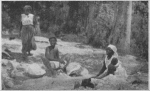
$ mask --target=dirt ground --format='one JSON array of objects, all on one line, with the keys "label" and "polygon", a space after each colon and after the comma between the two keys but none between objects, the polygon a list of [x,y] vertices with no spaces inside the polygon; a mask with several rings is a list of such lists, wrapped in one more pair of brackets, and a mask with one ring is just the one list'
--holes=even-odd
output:
[{"label": "dirt ground", "polygon": [[[72,62],[77,62],[79,63],[89,71],[89,74],[96,74],[101,68],[101,64],[104,58],[104,55],[105,51],[101,49],[94,48],[90,46],[79,43],[73,42],[68,42],[58,39],[57,43],[58,49],[59,49],[61,58],[65,60],[69,60]],[[63,73],[58,75],[58,76],[54,78],[46,76],[44,76],[37,78],[33,78],[29,77],[25,74],[21,75],[18,75],[14,78],[12,78],[13,82],[13,86],[5,89],[22,90],[71,90],[76,89],[75,86],[77,84],[81,84],[82,80],[86,78],[82,77],[70,77]],[[124,85],[125,87],[120,88],[119,86],[114,89],[131,89],[147,90],[148,88],[148,73],[144,70],[148,70],[148,66],[146,62],[137,61],[137,58],[131,55],[123,55],[125,56],[120,56],[119,58],[126,70],[128,75],[129,75],[126,85]],[[12,56],[15,58],[15,62],[14,60],[8,60],[6,61],[11,61],[11,63],[16,63],[23,65],[27,64],[36,63],[43,67],[43,62],[42,64],[41,56],[44,56],[45,49],[49,44],[48,39],[43,37],[36,36],[35,39],[36,39],[37,49],[36,51],[32,51],[33,56],[28,57],[28,60],[25,61],[22,59],[21,48],[22,47],[20,39],[9,40],[7,37],[3,38],[2,39],[2,49],[8,49],[12,52]],[[111,84],[103,84],[102,88],[98,88],[99,90],[103,89],[107,90],[108,87],[113,90],[114,88],[113,87],[112,89]],[[8,68],[2,66],[2,75],[6,73],[8,72],[4,70]],[[90,89],[92,88],[88,88],[80,87],[77,89],[82,90]],[[21,71],[21,68],[19,72],[23,72],[23,68]]]}]

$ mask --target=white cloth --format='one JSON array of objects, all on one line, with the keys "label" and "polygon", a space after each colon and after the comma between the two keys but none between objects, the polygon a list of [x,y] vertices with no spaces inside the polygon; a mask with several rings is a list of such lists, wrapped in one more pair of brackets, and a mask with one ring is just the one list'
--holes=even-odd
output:
[{"label": "white cloth", "polygon": [[67,73],[69,76],[71,72],[78,70],[82,67],[81,66],[79,63],[73,62],[71,63],[69,63],[69,64],[66,68]]},{"label": "white cloth", "polygon": [[55,61],[51,61],[49,62],[53,70],[54,69],[63,68],[66,64],[66,60],[65,62],[64,60],[65,64],[61,64],[60,62]]},{"label": "white cloth", "polygon": [[33,25],[33,21],[34,15],[32,14],[25,15],[27,14],[21,14],[21,17],[22,25]]},{"label": "white cloth", "polygon": [[41,76],[45,74],[47,72],[43,69],[42,68],[42,67],[36,63],[32,63],[34,64],[29,64],[27,67],[27,68],[26,72],[30,75],[35,76]]},{"label": "white cloth", "polygon": [[[79,71],[79,74],[84,77],[90,77],[91,75],[89,74],[89,71],[85,68],[80,65],[79,63],[76,62],[69,63],[69,65],[66,67],[67,75],[70,75],[73,71]],[[79,70],[80,70],[80,71]]]},{"label": "white cloth", "polygon": [[91,77],[91,75],[90,75],[88,70],[85,68],[84,67],[80,74],[82,75],[80,76],[87,77]]}]

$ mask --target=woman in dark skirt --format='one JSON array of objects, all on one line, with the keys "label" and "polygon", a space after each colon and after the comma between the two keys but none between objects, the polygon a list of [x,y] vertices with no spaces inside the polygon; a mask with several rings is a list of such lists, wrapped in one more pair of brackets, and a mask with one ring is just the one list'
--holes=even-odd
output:
[{"label": "woman in dark skirt", "polygon": [[34,15],[30,13],[31,9],[32,9],[31,6],[27,5],[24,7],[24,12],[25,13],[21,14],[21,35],[22,45],[22,49],[23,57],[25,57],[26,59],[27,55],[31,55],[30,52],[32,50],[36,50],[36,46],[34,36],[35,32],[35,28],[36,22]]}]

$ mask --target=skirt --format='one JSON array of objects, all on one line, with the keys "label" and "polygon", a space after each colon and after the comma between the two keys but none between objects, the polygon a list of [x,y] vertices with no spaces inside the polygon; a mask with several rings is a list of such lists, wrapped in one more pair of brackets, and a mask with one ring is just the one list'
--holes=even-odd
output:
[{"label": "skirt", "polygon": [[36,50],[37,47],[36,46],[34,36],[34,30],[35,32],[33,25],[24,25],[22,28],[21,33],[22,47],[22,51],[23,53],[28,52],[32,50]]}]

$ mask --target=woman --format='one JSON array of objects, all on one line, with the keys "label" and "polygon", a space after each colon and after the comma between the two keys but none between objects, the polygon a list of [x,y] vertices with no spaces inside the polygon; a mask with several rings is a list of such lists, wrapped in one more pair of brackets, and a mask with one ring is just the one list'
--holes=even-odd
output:
[{"label": "woman", "polygon": [[82,84],[87,84],[88,87],[88,84],[92,82],[93,83],[97,84],[99,83],[103,83],[101,82],[103,81],[98,79],[103,79],[104,85],[105,83],[105,82],[109,81],[110,84],[114,84],[114,82],[118,84],[121,82],[122,83],[123,81],[124,83],[127,77],[127,74],[125,69],[122,67],[121,63],[118,58],[117,48],[113,45],[109,45],[106,49],[106,54],[105,59],[103,63],[102,69],[100,71],[97,75],[90,78],[91,79],[86,79],[81,82],[87,82],[89,83],[84,83]]},{"label": "woman", "polygon": [[127,76],[125,69],[122,67],[121,63],[118,59],[118,57],[117,48],[113,45],[109,45],[106,50],[106,55],[104,63],[103,61],[103,66],[98,75],[97,75],[91,78],[95,78],[100,79],[110,74],[117,76],[125,78],[124,77],[126,78]]},{"label": "woman", "polygon": [[21,14],[21,35],[22,45],[22,49],[23,57],[26,57],[27,55],[27,51],[29,56],[30,55],[31,55],[30,51],[32,50],[36,50],[36,46],[34,38],[34,35],[36,22],[33,14],[30,13],[31,9],[32,9],[31,6],[27,5],[24,7],[24,14]]}]

